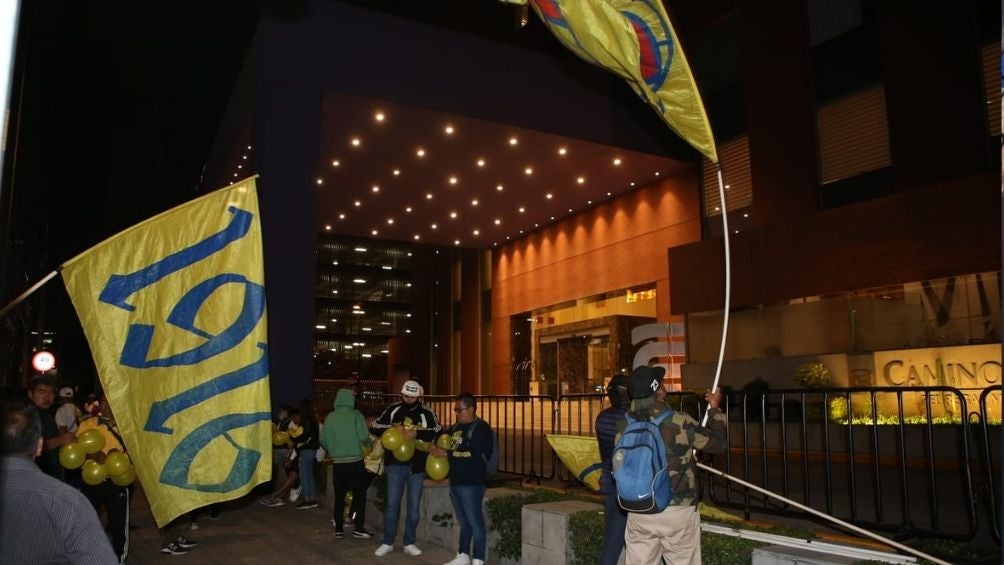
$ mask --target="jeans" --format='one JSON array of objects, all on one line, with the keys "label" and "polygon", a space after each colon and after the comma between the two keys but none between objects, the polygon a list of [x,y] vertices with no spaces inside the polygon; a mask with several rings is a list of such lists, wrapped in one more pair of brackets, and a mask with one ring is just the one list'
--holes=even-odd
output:
[{"label": "jeans", "polygon": [[605,530],[599,565],[617,565],[622,549],[624,549],[625,532],[627,521],[627,513],[618,506],[616,494],[603,494]]},{"label": "jeans", "polygon": [[388,545],[393,545],[396,536],[402,496],[407,489],[407,512],[403,545],[407,546],[416,543],[416,531],[419,520],[419,507],[425,476],[425,472],[412,473],[412,468],[410,464],[400,465],[392,464],[386,466],[387,484],[387,505],[385,517],[385,531],[382,543]]},{"label": "jeans", "polygon": [[316,459],[316,449],[303,449],[298,453],[300,486],[302,487],[302,495],[305,500],[315,500],[316,484],[314,474],[314,467]]},{"label": "jeans", "polygon": [[459,553],[470,555],[472,559],[485,560],[486,532],[483,510],[483,504],[485,492],[485,485],[454,485],[450,484],[450,496],[460,525],[459,544]]}]

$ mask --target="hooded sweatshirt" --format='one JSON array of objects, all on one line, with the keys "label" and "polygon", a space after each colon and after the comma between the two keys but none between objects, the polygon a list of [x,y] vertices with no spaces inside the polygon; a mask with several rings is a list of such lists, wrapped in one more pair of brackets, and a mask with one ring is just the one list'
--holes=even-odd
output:
[{"label": "hooded sweatshirt", "polygon": [[355,407],[355,396],[350,389],[338,389],[334,403],[334,410],[326,417],[321,434],[321,443],[333,463],[349,463],[363,460],[363,450],[371,441],[364,417]]}]

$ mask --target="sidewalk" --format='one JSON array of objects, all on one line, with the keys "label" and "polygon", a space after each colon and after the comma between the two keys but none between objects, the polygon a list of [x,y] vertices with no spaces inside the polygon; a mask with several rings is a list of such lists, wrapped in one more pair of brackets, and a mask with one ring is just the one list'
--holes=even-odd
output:
[{"label": "sidewalk", "polygon": [[297,510],[290,505],[270,509],[260,505],[254,495],[226,503],[219,520],[211,520],[206,516],[200,517],[198,530],[190,531],[186,522],[181,534],[198,541],[198,546],[186,555],[173,556],[160,554],[161,539],[144,496],[138,489],[131,505],[131,522],[137,528],[130,533],[130,547],[127,563],[136,565],[174,563],[187,565],[206,564],[260,563],[309,565],[321,563],[439,565],[452,559],[456,552],[433,546],[421,546],[424,552],[420,557],[408,557],[401,550],[400,538],[404,532],[399,531],[395,551],[382,558],[374,557],[373,552],[380,543],[381,532],[374,531],[374,537],[366,540],[353,539],[349,530],[345,539],[335,539],[330,520],[330,510],[323,507],[307,510]]}]

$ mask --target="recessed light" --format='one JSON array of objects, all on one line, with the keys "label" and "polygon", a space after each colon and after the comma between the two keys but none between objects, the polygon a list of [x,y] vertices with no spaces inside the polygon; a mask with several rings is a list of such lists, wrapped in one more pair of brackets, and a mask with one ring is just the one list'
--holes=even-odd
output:
[{"label": "recessed light", "polygon": [[611,192],[607,192],[606,194],[609,198],[612,194]]},{"label": "recessed light", "polygon": [[554,221],[556,219],[554,218],[556,217],[552,216],[551,215],[550,220]]},{"label": "recessed light", "polygon": [[242,165],[238,165],[237,167],[238,169],[242,169]]},{"label": "recessed light", "polygon": [[521,207],[518,208],[519,213],[525,213],[526,209],[526,208],[521,206]]},{"label": "recessed light", "polygon": [[579,184],[584,184],[585,182],[585,178],[583,177],[578,177],[576,181]]},{"label": "recessed light", "polygon": [[319,178],[316,179],[316,184],[318,185],[322,185],[323,183],[323,179]]},{"label": "recessed light", "polygon": [[326,325],[318,324],[314,326],[316,329],[323,330],[327,328],[327,326]]},{"label": "recessed light", "polygon": [[424,157],[426,153],[424,149],[420,148],[419,147],[416,151],[416,155],[419,157]]},{"label": "recessed light", "polygon": [[496,186],[496,190],[499,191],[503,191],[504,188],[502,184],[500,184]]},{"label": "recessed light", "polygon": [[510,236],[506,236],[506,240],[508,241],[510,240]]},{"label": "recessed light", "polygon": [[496,225],[500,225],[501,223],[501,219],[496,218],[494,221],[495,226]]},{"label": "recessed light", "polygon": [[617,166],[621,165],[621,161],[622,162],[620,158],[615,158],[613,159],[613,163],[616,167]]},{"label": "recessed light", "polygon": [[399,176],[400,174],[400,170],[398,169],[394,169],[392,172],[393,175],[395,176]]},{"label": "recessed light", "polygon": [[526,175],[532,175],[533,171],[534,170],[530,167],[526,167],[524,171]]},{"label": "recessed light", "polygon": [[524,230],[519,230],[519,233],[522,234],[524,233]]},{"label": "recessed light", "polygon": [[730,185],[729,184],[725,184],[724,187],[724,189],[729,189],[730,187]]},{"label": "recessed light", "polygon": [[546,193],[545,197],[550,200],[551,199],[553,198],[553,194],[551,193]]},{"label": "recessed light", "polygon": [[373,185],[372,187],[372,191],[373,193],[377,193],[380,191],[380,187],[377,185]]},{"label": "recessed light", "polygon": [[413,237],[413,239],[417,241],[418,240],[420,239],[420,235],[419,234],[415,234]]},{"label": "recessed light", "polygon": [[573,211],[572,207],[571,209],[570,207],[568,210],[569,213],[572,213]]},{"label": "recessed light", "polygon": [[394,223],[394,219],[392,218],[388,218],[387,220],[387,224],[389,225],[393,225]]},{"label": "recessed light", "polygon": [[332,228],[333,227],[329,224],[326,224],[324,228],[325,230],[330,231]]},{"label": "recessed light", "polygon": [[660,172],[658,171],[656,171],[655,174],[656,177],[660,176]]},{"label": "recessed light", "polygon": [[350,142],[352,146],[357,147],[361,145],[361,139],[356,137],[351,139]]},{"label": "recessed light", "polygon": [[478,167],[483,167],[485,166],[485,162],[484,159],[478,159],[476,163]]},{"label": "recessed light", "polygon": [[458,215],[456,211],[451,211],[450,214],[449,213],[451,219],[453,219],[457,218],[457,214]]},{"label": "recessed light", "polygon": [[633,187],[634,187],[636,183],[634,182],[630,182],[630,186]]},{"label": "recessed light", "polygon": [[378,230],[374,229],[371,231],[371,235],[376,236],[378,235]]},{"label": "recessed light", "polygon": [[340,213],[338,216],[338,217],[340,220],[344,220],[346,217],[347,216],[343,213]]},{"label": "recessed light", "polygon": [[458,246],[460,245],[460,241],[461,240],[457,239],[455,240],[454,241],[454,245]]},{"label": "recessed light", "polygon": [[508,142],[509,142],[509,145],[514,146],[518,144],[518,139],[515,137],[511,137]]},{"label": "recessed light", "polygon": [[540,224],[535,223],[534,226],[535,228],[540,226],[538,225]]},{"label": "recessed light", "polygon": [[452,125],[448,125],[444,128],[444,132],[448,135],[452,135],[454,133],[454,129]]},{"label": "recessed light", "polygon": [[340,161],[338,160],[333,160],[331,163],[333,167],[339,167],[340,165]]},{"label": "recessed light", "polygon": [[587,200],[587,205],[591,205],[593,203],[592,200]]},{"label": "recessed light", "polygon": [[355,208],[356,207],[360,207],[362,203],[358,200],[357,199],[354,203]]},{"label": "recessed light", "polygon": [[385,113],[379,111],[375,113],[374,118],[377,122],[383,122],[385,118]]},{"label": "recessed light", "polygon": [[448,180],[449,184],[454,185],[456,185],[458,181],[457,177],[453,176],[450,176]]},{"label": "recessed light", "polygon": [[478,206],[479,202],[477,199],[472,199],[471,204],[473,206]]},{"label": "recessed light", "polygon": [[413,209],[410,206],[405,208],[406,213],[411,213]]},{"label": "recessed light", "polygon": [[477,229],[474,229],[472,232],[474,236],[478,236],[480,233],[481,232]]},{"label": "recessed light", "polygon": [[365,284],[366,282],[366,280],[361,278],[355,278],[353,281],[354,283],[359,284]]},{"label": "recessed light", "polygon": [[567,149],[564,147],[560,147],[558,150],[558,154],[562,156],[566,155],[567,153]]},{"label": "recessed light", "polygon": [[433,199],[433,193],[429,192],[431,193],[426,193],[426,199],[429,200]]},{"label": "recessed light", "polygon": [[434,223],[430,226],[432,230],[434,230],[438,229],[438,225],[435,223]]},{"label": "recessed light", "polygon": [[744,218],[748,218],[749,216],[749,214],[748,213],[744,213],[743,216]]},{"label": "recessed light", "polygon": [[720,211],[720,207],[717,206],[713,209],[716,211]]},{"label": "recessed light", "polygon": [[355,250],[354,251],[363,253],[367,251],[367,248],[363,247],[357,247],[353,249]]}]

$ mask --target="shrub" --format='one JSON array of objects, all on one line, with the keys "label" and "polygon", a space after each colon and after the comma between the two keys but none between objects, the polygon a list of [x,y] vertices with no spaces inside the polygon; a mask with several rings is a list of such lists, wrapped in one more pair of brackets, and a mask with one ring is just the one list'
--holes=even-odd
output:
[{"label": "shrub", "polygon": [[572,515],[569,522],[571,547],[574,556],[573,565],[591,565],[599,562],[602,548],[605,530],[605,518],[603,512],[589,511],[583,511]]},{"label": "shrub", "polygon": [[526,505],[564,500],[575,500],[580,498],[544,489],[531,491],[525,495],[517,495],[498,497],[490,500],[486,503],[491,528],[499,533],[499,541],[492,549],[499,557],[513,559],[517,561],[521,561],[522,539],[522,507]]},{"label": "shrub", "polygon": [[825,388],[831,384],[831,376],[829,371],[824,364],[820,362],[804,364],[796,368],[795,373],[795,379],[798,384],[804,388],[808,388],[812,389],[819,388]]}]

